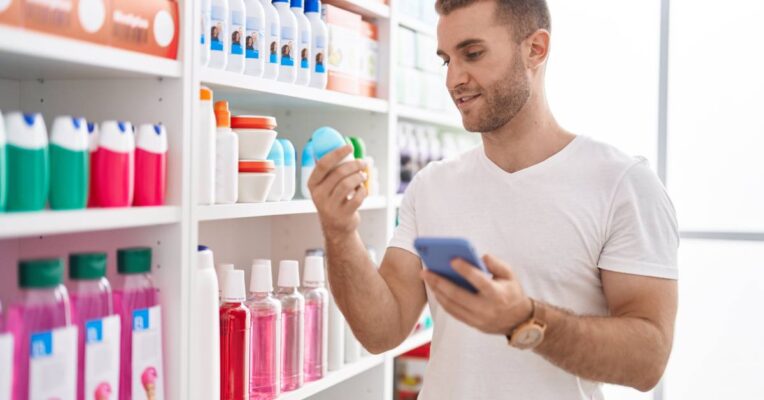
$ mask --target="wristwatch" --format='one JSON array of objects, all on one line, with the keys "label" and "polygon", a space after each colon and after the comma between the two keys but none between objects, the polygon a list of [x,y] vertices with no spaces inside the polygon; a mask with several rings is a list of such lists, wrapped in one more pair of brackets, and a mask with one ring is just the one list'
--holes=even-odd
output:
[{"label": "wristwatch", "polygon": [[514,347],[521,350],[527,350],[535,348],[543,341],[546,328],[545,309],[543,306],[537,304],[535,300],[531,299],[532,315],[530,319],[516,327],[512,331],[507,337],[510,346]]}]

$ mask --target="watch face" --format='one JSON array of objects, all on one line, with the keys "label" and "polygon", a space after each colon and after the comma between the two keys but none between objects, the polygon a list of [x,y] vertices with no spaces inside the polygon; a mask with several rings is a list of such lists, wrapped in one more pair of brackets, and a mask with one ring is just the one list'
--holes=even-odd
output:
[{"label": "watch face", "polygon": [[523,347],[531,347],[535,345],[540,342],[542,338],[542,334],[540,330],[534,327],[528,329],[524,329],[520,332],[516,333],[516,343]]}]

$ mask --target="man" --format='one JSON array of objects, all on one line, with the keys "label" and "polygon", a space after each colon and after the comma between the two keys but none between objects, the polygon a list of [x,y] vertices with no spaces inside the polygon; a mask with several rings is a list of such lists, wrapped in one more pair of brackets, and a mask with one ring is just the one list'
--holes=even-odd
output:
[{"label": "man", "polygon": [[[545,0],[437,0],[439,53],[448,69],[446,84],[468,130],[482,133],[483,146],[450,160],[433,164],[417,174],[407,191],[400,210],[400,223],[378,272],[368,259],[357,230],[360,220],[357,210],[366,195],[362,162],[339,163],[352,149],[342,148],[319,161],[309,183],[326,239],[330,282],[336,301],[358,339],[372,352],[384,352],[404,341],[428,301],[434,318],[433,346],[420,399],[601,399],[600,381],[648,391],[660,381],[671,350],[677,302],[677,228],[673,207],[662,185],[643,158],[631,158],[609,146],[565,131],[556,122],[545,99],[544,74],[550,48],[550,16]],[[454,236],[468,238],[480,252],[493,277],[487,277],[460,260],[453,261],[453,268],[480,290],[474,295],[425,270],[412,244],[417,236]]]}]

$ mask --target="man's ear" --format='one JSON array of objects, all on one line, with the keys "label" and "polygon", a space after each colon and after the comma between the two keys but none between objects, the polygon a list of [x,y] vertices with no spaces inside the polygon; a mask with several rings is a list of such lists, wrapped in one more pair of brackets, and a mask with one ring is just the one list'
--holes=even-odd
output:
[{"label": "man's ear", "polygon": [[528,37],[524,42],[523,48],[526,53],[526,63],[528,68],[535,70],[545,65],[547,59],[549,54],[551,36],[549,31],[543,29],[539,29]]}]

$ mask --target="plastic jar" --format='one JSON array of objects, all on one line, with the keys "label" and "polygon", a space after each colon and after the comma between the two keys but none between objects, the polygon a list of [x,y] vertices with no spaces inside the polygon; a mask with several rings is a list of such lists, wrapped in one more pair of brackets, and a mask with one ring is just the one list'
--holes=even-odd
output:
[{"label": "plastic jar", "polygon": [[265,202],[276,177],[275,170],[275,163],[272,161],[245,161],[239,161],[238,190],[239,188],[238,203],[260,203]]},{"label": "plastic jar", "polygon": [[231,120],[231,127],[237,135],[239,140],[239,147],[238,156],[239,160],[265,160],[278,133],[274,130],[277,126],[277,122],[274,117],[264,116],[245,116],[234,116]]}]

